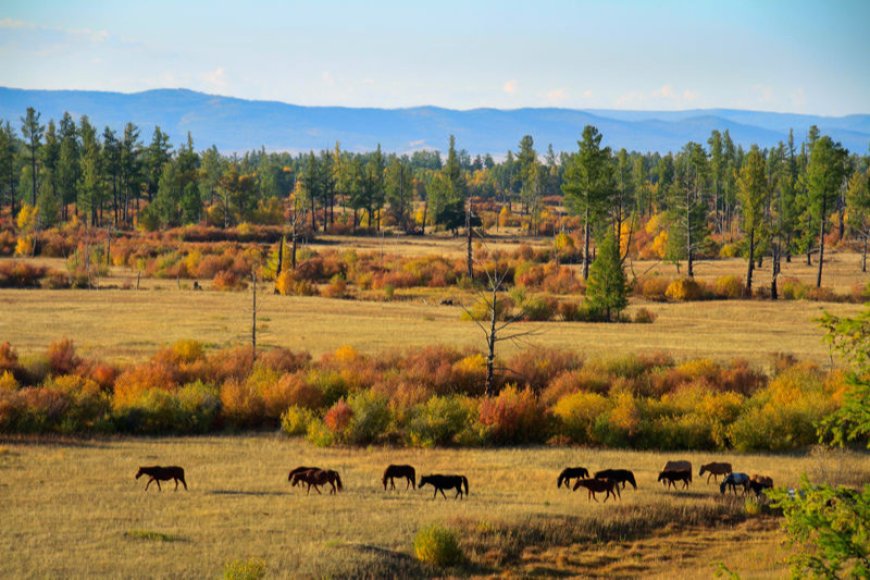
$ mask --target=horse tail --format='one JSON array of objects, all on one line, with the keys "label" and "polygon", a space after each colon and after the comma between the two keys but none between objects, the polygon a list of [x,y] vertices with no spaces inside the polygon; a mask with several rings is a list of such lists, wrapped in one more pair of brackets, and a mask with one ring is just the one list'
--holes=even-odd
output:
[{"label": "horse tail", "polygon": [[338,490],[341,491],[343,490],[343,485],[340,476],[336,471],[335,473],[335,478]]},{"label": "horse tail", "polygon": [[469,487],[467,478],[464,476],[460,476],[463,484],[464,484],[465,495],[468,496],[469,494]]},{"label": "horse tail", "polygon": [[390,470],[389,466],[384,472],[382,480],[383,485],[385,490],[386,490],[387,486],[388,474]]}]

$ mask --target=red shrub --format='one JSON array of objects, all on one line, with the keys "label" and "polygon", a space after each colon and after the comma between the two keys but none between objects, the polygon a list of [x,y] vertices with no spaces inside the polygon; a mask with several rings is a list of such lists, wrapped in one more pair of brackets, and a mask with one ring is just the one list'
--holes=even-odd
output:
[{"label": "red shrub", "polygon": [[354,412],[343,398],[333,405],[325,415],[324,420],[325,425],[335,434],[343,433],[349,426]]},{"label": "red shrub", "polygon": [[532,348],[519,351],[505,364],[511,371],[510,380],[520,385],[528,386],[537,391],[544,389],[552,378],[565,372],[578,369],[582,366],[583,360],[579,354],[567,350],[540,348]]},{"label": "red shrub", "polygon": [[479,421],[486,429],[486,438],[497,444],[510,444],[539,443],[546,440],[549,420],[547,411],[531,389],[518,390],[514,387],[508,385],[498,396],[481,399],[479,410]]},{"label": "red shrub", "polygon": [[306,352],[293,353],[290,349],[281,347],[263,352],[258,355],[257,363],[273,370],[283,373],[291,373],[305,368],[311,363],[311,355]]},{"label": "red shrub", "polygon": [[53,342],[49,345],[47,355],[52,372],[56,374],[71,374],[78,366],[82,360],[76,355],[73,341],[67,338],[64,338]]}]

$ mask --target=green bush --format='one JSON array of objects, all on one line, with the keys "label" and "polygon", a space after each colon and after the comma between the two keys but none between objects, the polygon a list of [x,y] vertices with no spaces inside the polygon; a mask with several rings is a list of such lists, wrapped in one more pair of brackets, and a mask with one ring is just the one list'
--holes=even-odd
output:
[{"label": "green bush", "polygon": [[413,544],[415,557],[422,562],[440,567],[451,566],[459,564],[464,561],[464,555],[460,547],[456,533],[439,525],[432,525],[422,529],[416,534]]},{"label": "green bush", "polygon": [[458,443],[460,435],[469,427],[474,409],[473,402],[466,397],[454,396],[434,396],[424,403],[414,407],[407,429],[408,440],[411,445],[423,447],[433,447]]},{"label": "green bush", "polygon": [[562,432],[569,437],[573,442],[581,444],[594,444],[599,443],[595,434],[595,425],[598,418],[606,413],[611,406],[606,397],[596,393],[584,392],[578,392],[561,398],[554,408],[554,415],[559,419]]},{"label": "green bush", "polygon": [[363,445],[371,443],[378,439],[386,430],[391,420],[391,415],[388,405],[388,399],[370,390],[354,394],[349,397],[347,402],[353,412],[349,427],[345,433],[346,442],[358,445]]},{"label": "green bush", "polygon": [[266,566],[264,561],[257,559],[249,559],[245,560],[235,560],[225,563],[223,575],[224,580],[258,580],[265,577],[266,571]]}]

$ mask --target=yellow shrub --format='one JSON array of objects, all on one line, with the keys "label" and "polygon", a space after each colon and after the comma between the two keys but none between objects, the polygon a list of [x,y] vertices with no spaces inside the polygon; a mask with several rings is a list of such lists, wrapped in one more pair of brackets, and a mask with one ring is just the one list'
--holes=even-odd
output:
[{"label": "yellow shrub", "polygon": [[689,301],[698,300],[703,297],[703,290],[699,284],[690,278],[684,278],[673,281],[669,284],[664,294],[668,299],[676,301]]},{"label": "yellow shrub", "polygon": [[17,239],[15,250],[15,255],[20,256],[29,256],[33,254],[34,247],[32,238],[29,236],[22,236]]},{"label": "yellow shrub", "polygon": [[597,442],[594,433],[594,428],[598,417],[606,413],[611,405],[605,397],[597,393],[585,392],[578,392],[561,398],[555,406],[553,411],[555,415],[561,422],[565,432],[572,440],[578,443],[590,443]]},{"label": "yellow shrub", "polygon": [[11,372],[7,370],[3,372],[0,376],[0,391],[5,390],[17,390],[20,385]]},{"label": "yellow shrub", "polygon": [[342,365],[347,365],[354,362],[359,358],[360,354],[357,349],[349,345],[344,345],[335,350],[334,357],[336,362]]},{"label": "yellow shrub", "polygon": [[660,258],[664,258],[666,254],[667,250],[668,242],[668,234],[667,230],[663,230],[655,237],[652,244],[652,248],[656,255]]}]

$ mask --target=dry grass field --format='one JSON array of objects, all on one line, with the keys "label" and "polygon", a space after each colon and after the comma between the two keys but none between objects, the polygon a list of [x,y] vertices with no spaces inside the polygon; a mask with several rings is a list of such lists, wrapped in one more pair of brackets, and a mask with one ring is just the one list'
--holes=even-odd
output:
[{"label": "dry grass field", "polygon": [[[478,575],[577,575],[597,577],[672,577],[677,568],[682,576],[710,577],[719,562],[746,578],[779,578],[787,575],[778,520],[768,516],[745,519],[743,499],[722,498],[715,486],[697,478],[688,492],[668,492],[655,482],[657,470],[674,454],[559,448],[470,450],[320,449],[276,435],[195,438],[119,439],[58,442],[0,441],[0,542],[0,577],[216,577],[230,560],[261,559],[269,577],[439,574],[412,559],[412,540],[418,528],[436,522],[459,531],[469,563],[455,573]],[[797,456],[727,455],[737,469],[770,474],[779,486],[793,484],[806,472],[815,480],[857,484],[870,478],[870,459],[865,455],[829,452]],[[635,469],[640,490],[626,490],[622,502],[593,503],[582,494],[555,489],[555,476],[566,465],[583,465],[593,469],[621,466]],[[431,491],[384,492],[379,481],[383,468],[390,462],[412,463],[421,472],[461,472],[470,478],[470,496],[466,501],[432,500]],[[306,494],[287,485],[286,470],[301,464],[339,469],[347,487],[339,496]],[[138,464],[180,464],[186,468],[190,491],[144,491],[145,480],[133,480]],[[706,453],[678,453],[697,465],[715,457]],[[707,526],[696,523],[699,514],[710,514]]]},{"label": "dry grass field", "polygon": [[[8,340],[23,353],[42,351],[52,341],[64,336],[73,339],[83,354],[118,361],[138,360],[151,355],[157,348],[180,339],[195,339],[217,347],[247,343],[250,335],[250,293],[196,292],[173,289],[137,290],[0,290],[0,340]],[[815,319],[826,309],[841,315],[856,315],[862,306],[814,302],[716,301],[672,304],[645,304],[659,316],[654,324],[524,323],[517,326],[536,332],[519,343],[502,343],[503,355],[532,345],[575,349],[592,357],[623,352],[668,351],[678,358],[709,357],[720,360],[741,357],[765,366],[773,353],[784,352],[820,363],[828,362],[830,354]],[[453,344],[485,348],[481,332],[473,323],[460,320],[461,308],[414,301],[379,302],[274,296],[265,287],[259,299],[259,343],[309,351],[316,355],[349,344],[364,352],[438,344]]]}]

